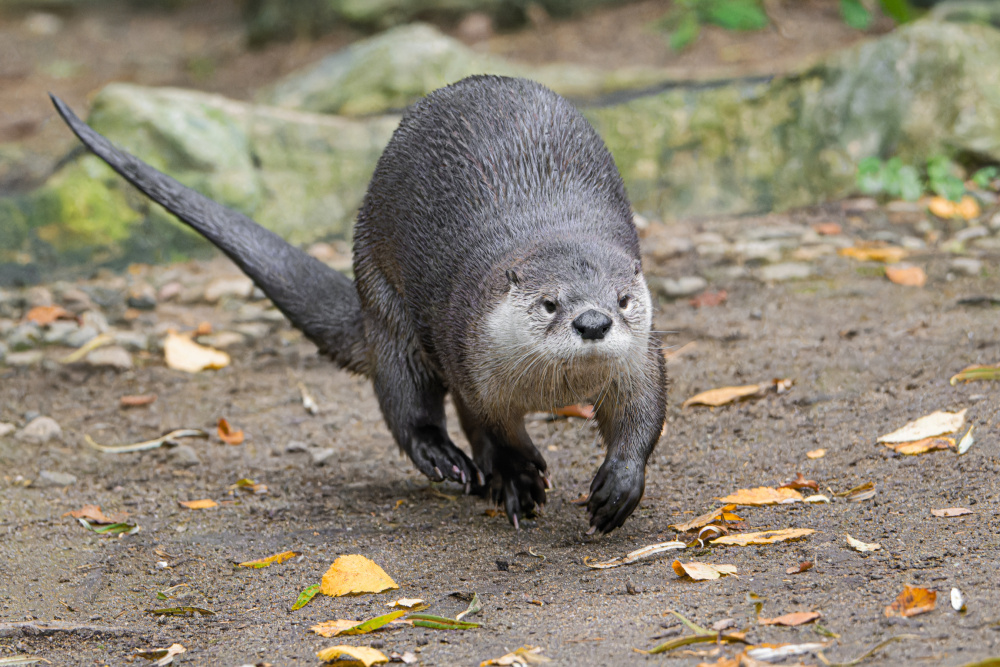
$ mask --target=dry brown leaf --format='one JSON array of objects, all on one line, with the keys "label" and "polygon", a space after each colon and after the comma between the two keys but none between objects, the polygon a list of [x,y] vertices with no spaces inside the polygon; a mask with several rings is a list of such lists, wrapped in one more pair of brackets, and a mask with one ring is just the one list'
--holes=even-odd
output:
[{"label": "dry brown leaf", "polygon": [[899,453],[906,455],[916,455],[926,453],[931,451],[952,449],[956,447],[954,438],[931,437],[912,442],[892,443],[894,444],[883,443],[888,447]]},{"label": "dry brown leaf", "polygon": [[218,437],[224,442],[230,445],[239,445],[243,443],[244,439],[244,434],[242,430],[234,430],[225,418],[220,418],[218,424],[217,429]]},{"label": "dry brown leaf", "polygon": [[230,358],[227,353],[208,347],[200,345],[189,338],[170,330],[163,344],[166,365],[170,368],[191,373],[195,373],[209,369],[220,369],[230,364]]},{"label": "dry brown leaf", "polygon": [[202,500],[179,501],[179,504],[189,509],[195,510],[200,509],[206,509],[215,507],[219,504],[210,499],[200,499]]},{"label": "dry brown leaf", "polygon": [[785,541],[797,540],[817,532],[812,529],[783,529],[724,536],[710,541],[713,544],[743,546],[768,544]]},{"label": "dry brown leaf", "polygon": [[369,647],[357,647],[345,645],[337,645],[325,649],[317,653],[317,657],[325,662],[331,662],[338,658],[346,656],[358,662],[362,663],[365,667],[369,667],[374,664],[388,663],[388,658],[384,654],[377,650]]},{"label": "dry brown leaf", "polygon": [[786,574],[792,575],[805,572],[812,568],[815,564],[811,561],[804,561],[795,566],[786,569]]},{"label": "dry brown leaf", "polygon": [[143,395],[125,395],[120,398],[120,406],[124,408],[127,407],[137,407],[149,405],[156,401],[158,395],[154,394],[145,394]]},{"label": "dry brown leaf", "polygon": [[770,487],[757,487],[752,489],[742,489],[732,494],[718,499],[722,502],[740,505],[747,505],[754,506],[776,504],[785,504],[803,501],[802,495],[793,489],[777,489]]},{"label": "dry brown leaf", "polygon": [[716,307],[726,302],[728,298],[728,294],[726,290],[719,290],[717,291],[708,291],[700,293],[689,300],[689,304],[695,308]]},{"label": "dry brown leaf", "polygon": [[717,407],[731,403],[740,399],[756,395],[766,390],[766,386],[756,384],[750,385],[717,388],[696,394],[683,402],[682,409],[694,405],[702,405],[712,407]]},{"label": "dry brown leaf", "polygon": [[861,261],[874,261],[889,264],[897,263],[901,261],[905,258],[907,254],[905,249],[899,247],[883,245],[879,245],[859,244],[859,245],[838,250],[839,255],[852,258]]},{"label": "dry brown leaf", "polygon": [[932,509],[931,512],[933,516],[946,518],[961,516],[971,514],[974,512],[966,508],[947,508],[945,509]]},{"label": "dry brown leaf", "polygon": [[922,588],[905,585],[903,591],[892,604],[885,608],[884,613],[886,617],[898,616],[909,617],[931,611],[935,608],[936,598],[936,592]]},{"label": "dry brown leaf", "polygon": [[728,504],[723,507],[708,513],[702,515],[683,523],[675,524],[668,526],[680,532],[685,532],[708,525],[717,521],[742,521],[743,519],[732,513],[737,507],[735,504]]},{"label": "dry brown leaf", "polygon": [[881,549],[881,545],[876,543],[866,543],[854,538],[850,534],[845,534],[848,544],[857,551],[862,553],[875,551]]},{"label": "dry brown leaf", "polygon": [[772,618],[758,618],[759,625],[779,625],[792,627],[811,622],[821,617],[820,612],[795,612]]},{"label": "dry brown leaf", "polygon": [[813,226],[813,230],[818,234],[828,236],[838,235],[842,233],[842,229],[841,225],[835,222],[826,222],[824,223],[818,223]]},{"label": "dry brown leaf", "polygon": [[274,564],[279,564],[297,556],[302,555],[298,552],[294,551],[285,551],[268,557],[239,563],[238,566],[242,567],[258,569]]},{"label": "dry brown leaf", "polygon": [[193,337],[207,336],[213,333],[213,327],[211,323],[207,321],[202,321],[193,333]]},{"label": "dry brown leaf", "polygon": [[397,589],[398,585],[375,563],[364,556],[356,555],[347,555],[338,557],[323,576],[320,592],[329,596],[338,596],[380,592],[391,589]]},{"label": "dry brown leaf", "polygon": [[788,488],[799,490],[797,489],[808,488],[814,490],[818,490],[818,483],[813,480],[809,480],[805,479],[801,472],[797,472],[795,479],[778,487],[779,489]]},{"label": "dry brown leaf", "polygon": [[319,635],[326,638],[331,638],[341,634],[363,623],[363,621],[347,620],[335,620],[327,621],[311,626],[310,630]]},{"label": "dry brown leaf", "polygon": [[480,667],[489,667],[493,666],[504,667],[525,667],[529,665],[549,662],[552,660],[541,655],[542,649],[541,647],[526,645],[500,657],[486,660],[480,663]]},{"label": "dry brown leaf", "polygon": [[808,451],[806,454],[807,458],[812,459],[818,459],[824,457],[826,453],[825,449],[820,448],[815,450]]},{"label": "dry brown leaf", "polygon": [[577,417],[585,419],[592,419],[595,415],[594,406],[590,404],[576,404],[574,405],[566,406],[555,410],[553,414],[564,417]]},{"label": "dry brown leaf", "polygon": [[966,408],[954,414],[943,411],[937,411],[909,423],[897,430],[879,437],[877,441],[881,443],[905,443],[956,432],[963,427]]},{"label": "dry brown leaf", "polygon": [[724,564],[718,565],[696,562],[691,562],[684,564],[677,560],[672,563],[672,568],[678,576],[682,576],[686,575],[695,580],[714,580],[727,575],[736,575],[737,571],[736,566]]},{"label": "dry brown leaf", "polygon": [[926,284],[927,276],[924,270],[918,266],[906,266],[894,267],[890,266],[885,269],[885,276],[893,283],[904,286],[918,287],[922,287]]},{"label": "dry brown leaf", "polygon": [[59,306],[36,306],[28,311],[24,318],[27,322],[33,322],[40,326],[46,326],[60,319],[75,319],[74,315],[63,308]]},{"label": "dry brown leaf", "polygon": [[61,516],[65,517],[68,516],[79,519],[87,519],[90,523],[101,524],[111,524],[124,522],[127,518],[127,513],[123,512],[116,513],[110,517],[106,516],[101,510],[99,506],[91,504],[85,504],[80,509],[65,513]]}]

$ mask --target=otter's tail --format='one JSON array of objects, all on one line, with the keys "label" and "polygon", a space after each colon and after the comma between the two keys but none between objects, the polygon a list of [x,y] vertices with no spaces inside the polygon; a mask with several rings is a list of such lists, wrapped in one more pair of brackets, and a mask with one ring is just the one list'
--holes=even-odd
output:
[{"label": "otter's tail", "polygon": [[341,367],[360,374],[367,374],[366,348],[360,302],[352,281],[248,218],[194,191],[123,151],[116,149],[110,142],[79,119],[66,104],[54,95],[50,96],[59,114],[83,143],[129,182],[205,237],[232,259],[264,292],[293,324]]}]

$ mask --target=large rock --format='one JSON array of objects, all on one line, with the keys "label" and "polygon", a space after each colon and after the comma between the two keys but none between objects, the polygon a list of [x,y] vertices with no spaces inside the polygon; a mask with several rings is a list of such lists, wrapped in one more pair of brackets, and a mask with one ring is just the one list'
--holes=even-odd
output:
[{"label": "large rock", "polygon": [[260,96],[262,101],[273,105],[315,112],[346,115],[365,115],[402,109],[434,90],[474,74],[493,74],[531,78],[570,98],[578,99],[591,98],[627,89],[643,88],[670,78],[666,71],[646,68],[603,70],[571,65],[554,65],[534,67],[513,63],[492,54],[478,52],[426,24],[418,23],[399,27],[352,45],[286,77]]}]

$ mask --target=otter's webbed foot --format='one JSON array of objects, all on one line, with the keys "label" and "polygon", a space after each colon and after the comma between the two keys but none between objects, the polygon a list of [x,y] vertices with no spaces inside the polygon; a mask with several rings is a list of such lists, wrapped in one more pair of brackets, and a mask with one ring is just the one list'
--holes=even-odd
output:
[{"label": "otter's webbed foot", "polygon": [[410,446],[407,453],[420,472],[433,481],[452,480],[465,485],[467,494],[472,485],[483,477],[471,459],[451,441],[443,430],[435,426],[424,426],[416,429],[410,439]]},{"label": "otter's webbed foot", "polygon": [[602,465],[591,484],[589,498],[587,503],[590,527],[588,534],[598,531],[606,533],[620,526],[633,512],[644,493],[644,462],[631,461],[609,458]]},{"label": "otter's webbed foot", "polygon": [[545,503],[545,492],[549,485],[548,481],[544,476],[544,461],[540,470],[536,464],[513,450],[501,450],[493,460],[493,471],[487,483],[490,499],[498,505],[502,506],[511,524],[519,529],[519,519],[533,517],[539,507]]}]

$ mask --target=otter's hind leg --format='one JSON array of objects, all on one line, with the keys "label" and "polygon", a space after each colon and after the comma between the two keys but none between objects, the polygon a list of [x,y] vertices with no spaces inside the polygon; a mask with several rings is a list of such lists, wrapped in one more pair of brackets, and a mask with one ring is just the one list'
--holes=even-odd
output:
[{"label": "otter's hind leg", "polygon": [[516,528],[520,518],[534,515],[536,508],[545,503],[545,490],[549,486],[544,474],[546,467],[544,459],[532,443],[520,419],[513,427],[492,426],[479,419],[464,403],[456,391],[452,394],[462,428],[470,442],[475,463],[486,477],[486,484],[481,490],[484,495],[488,494],[491,500],[503,506],[509,520]]}]

